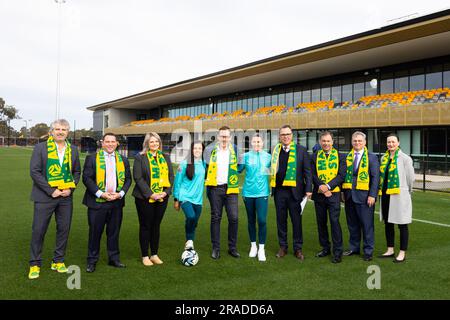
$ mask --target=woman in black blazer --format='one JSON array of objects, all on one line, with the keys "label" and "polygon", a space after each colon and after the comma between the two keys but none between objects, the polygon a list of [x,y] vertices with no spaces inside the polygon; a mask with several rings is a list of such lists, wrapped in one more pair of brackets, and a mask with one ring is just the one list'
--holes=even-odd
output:
[{"label": "woman in black blazer", "polygon": [[[133,176],[136,184],[132,194],[135,198],[135,202],[139,220],[139,237],[142,257],[142,261],[145,266],[151,266],[154,264],[162,264],[163,262],[158,256],[160,232],[160,225],[167,207],[168,202],[168,198],[171,192],[173,183],[173,171],[170,158],[162,153],[162,142],[160,137],[156,132],[151,132],[146,134],[143,145],[143,150],[135,156],[135,160],[133,168]],[[149,257],[149,247],[151,252]]]}]

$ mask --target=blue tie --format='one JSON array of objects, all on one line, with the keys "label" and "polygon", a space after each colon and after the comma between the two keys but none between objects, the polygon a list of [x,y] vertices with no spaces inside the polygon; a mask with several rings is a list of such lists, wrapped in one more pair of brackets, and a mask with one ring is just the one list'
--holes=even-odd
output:
[{"label": "blue tie", "polygon": [[359,158],[358,160],[359,155],[360,154],[355,152],[354,160],[353,165],[353,170],[354,174],[357,174],[358,170]]}]

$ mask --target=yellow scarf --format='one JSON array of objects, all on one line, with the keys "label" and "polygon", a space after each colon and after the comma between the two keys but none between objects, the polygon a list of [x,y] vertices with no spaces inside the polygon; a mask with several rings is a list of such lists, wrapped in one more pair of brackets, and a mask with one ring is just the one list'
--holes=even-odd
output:
[{"label": "yellow scarf", "polygon": [[[150,181],[151,183],[150,188],[153,193],[159,193],[163,192],[163,188],[171,186],[169,179],[169,172],[168,165],[162,153],[159,149],[156,154],[156,159],[148,150],[147,156],[150,166]],[[149,201],[151,203],[157,202],[150,198]],[[163,199],[159,199],[158,202],[163,202]]]},{"label": "yellow scarf", "polygon": [[[296,157],[296,144],[292,141],[290,145],[286,174],[282,186],[287,186],[296,187],[296,177],[297,171],[296,166],[297,162]],[[278,143],[275,147],[273,153],[271,161],[271,176],[270,187],[276,187],[276,176],[278,168],[279,155],[281,150],[282,144]]]},{"label": "yellow scarf", "polygon": [[[230,143],[229,148],[230,154],[229,158],[228,179],[227,185],[228,185],[226,194],[238,194],[239,190],[238,167],[236,154],[232,145]],[[212,151],[208,168],[207,178],[205,182],[205,186],[217,186],[217,168],[218,170],[217,161],[217,154],[219,147],[218,143]]]},{"label": "yellow scarf", "polygon": [[[360,160],[360,163],[357,175],[357,179],[356,190],[369,190],[369,172],[368,174],[369,164],[368,151],[365,146],[363,154]],[[354,149],[347,155],[346,161],[347,167],[346,177],[344,182],[342,186],[343,189],[352,189],[353,173]]]},{"label": "yellow scarf", "polygon": [[[318,177],[322,182],[327,183],[329,182],[337,176],[339,167],[339,154],[336,149],[332,148],[331,152],[327,158],[324,151],[320,150],[317,155],[316,164],[316,168]],[[339,192],[340,190],[339,186],[337,186],[330,192]]]},{"label": "yellow scarf", "polygon": [[[106,175],[106,167],[105,160],[104,151],[99,151],[96,156],[96,181],[97,185],[102,192],[105,192],[106,185],[105,181]],[[117,187],[116,191],[119,192],[121,191],[125,181],[125,168],[123,160],[120,154],[115,150],[115,159],[117,182]],[[96,201],[99,202],[105,202],[106,200],[101,198],[97,198]]]},{"label": "yellow scarf", "polygon": [[52,135],[47,139],[47,153],[48,155],[46,171],[48,184],[52,187],[56,187],[60,190],[63,190],[71,188],[75,189],[76,186],[73,180],[72,172],[71,145],[67,140],[66,143],[66,147],[62,167],[60,164],[57,150],[57,146]]}]

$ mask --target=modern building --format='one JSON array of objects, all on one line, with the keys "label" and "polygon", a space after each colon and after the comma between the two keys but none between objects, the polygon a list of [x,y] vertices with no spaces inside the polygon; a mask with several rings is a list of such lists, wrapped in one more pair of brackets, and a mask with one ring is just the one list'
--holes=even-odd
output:
[{"label": "modern building", "polygon": [[[190,132],[205,133],[216,130],[224,124],[236,130],[236,142],[243,148],[248,148],[248,136],[255,130],[267,131],[268,149],[277,141],[277,129],[284,124],[291,124],[297,141],[311,150],[316,143],[320,131],[327,129],[335,133],[335,144],[341,152],[351,149],[351,135],[357,128],[367,133],[369,150],[376,152],[385,152],[386,135],[391,132],[398,132],[402,149],[416,160],[416,170],[425,169],[447,175],[449,171],[450,125],[450,10],[445,10],[321,44],[158,88],[88,107],[93,112],[94,130],[100,133],[110,131],[124,136],[131,154],[141,149],[143,136],[146,132],[155,131],[162,135],[166,149],[181,141],[173,132],[181,128]],[[214,133],[202,137],[209,139]]]}]

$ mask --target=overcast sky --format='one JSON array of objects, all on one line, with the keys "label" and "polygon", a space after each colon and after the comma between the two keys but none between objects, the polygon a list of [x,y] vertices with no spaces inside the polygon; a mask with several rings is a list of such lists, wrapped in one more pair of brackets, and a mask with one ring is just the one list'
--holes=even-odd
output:
[{"label": "overcast sky", "polygon": [[[62,8],[60,83],[61,89],[60,116],[67,119],[73,125],[75,119],[77,129],[92,127],[92,113],[86,107],[195,77],[369,30],[388,24],[390,20],[414,14],[421,15],[450,8],[447,0],[420,0],[398,1],[389,0],[351,1],[316,0],[310,1],[290,0],[66,0]],[[16,106],[22,119],[32,119],[28,126],[41,122],[50,123],[56,116],[56,92],[58,5],[54,0],[0,0],[0,95],[8,105]],[[24,120],[15,120],[10,123],[17,129],[25,125]]]}]

